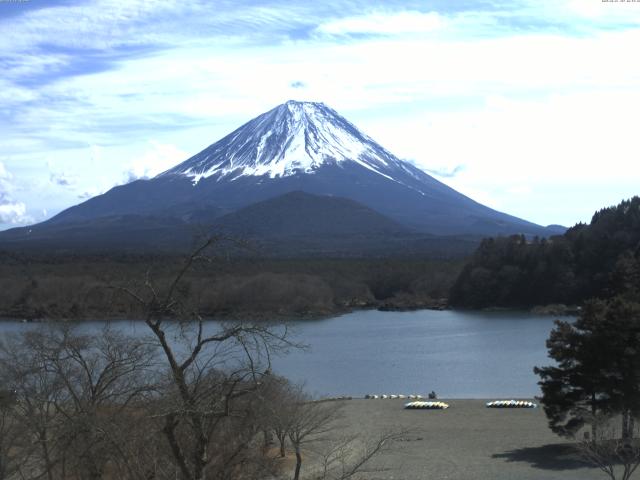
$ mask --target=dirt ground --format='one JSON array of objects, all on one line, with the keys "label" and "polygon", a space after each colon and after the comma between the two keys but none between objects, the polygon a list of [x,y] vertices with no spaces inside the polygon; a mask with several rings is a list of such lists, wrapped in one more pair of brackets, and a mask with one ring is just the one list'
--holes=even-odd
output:
[{"label": "dirt ground", "polygon": [[394,442],[392,449],[378,457],[372,464],[372,471],[361,477],[370,480],[465,480],[490,479],[494,480],[599,479],[606,478],[603,473],[582,463],[573,453],[567,441],[555,435],[548,428],[543,409],[489,409],[485,407],[486,400],[445,400],[451,407],[446,410],[404,410],[403,405],[407,400],[358,400],[345,401],[344,420],[348,433],[362,432],[372,439],[381,432],[391,430],[408,430],[399,441]]}]

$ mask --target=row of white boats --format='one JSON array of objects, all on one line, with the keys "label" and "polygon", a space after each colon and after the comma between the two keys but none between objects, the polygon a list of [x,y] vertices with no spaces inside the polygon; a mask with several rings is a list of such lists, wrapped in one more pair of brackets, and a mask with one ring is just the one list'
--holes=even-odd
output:
[{"label": "row of white boats", "polygon": [[417,395],[413,394],[414,395],[392,394],[380,394],[382,395],[374,394],[368,394],[363,398],[368,399],[420,399],[425,398],[421,395]]},{"label": "row of white boats", "polygon": [[[407,395],[401,394],[368,394],[363,397],[366,399],[404,399],[415,400],[404,405],[405,409],[445,409],[449,408],[449,404],[437,400],[430,395],[427,402],[422,395],[416,394],[411,394]],[[487,408],[537,408],[537,404],[533,402],[524,400],[512,400],[496,400],[485,403]],[[338,397],[325,398],[321,401],[338,400],[352,400],[350,396],[342,396]]]},{"label": "row of white boats", "polygon": [[[424,397],[418,394],[405,395],[401,394],[368,394],[363,397],[366,399],[401,399],[418,400],[416,401],[405,404],[405,408],[414,409],[444,409],[449,407],[449,405],[443,402],[436,401],[434,397],[429,396],[429,401],[422,401]],[[537,408],[537,404],[533,402],[524,400],[512,400],[496,400],[486,403],[486,408]]]},{"label": "row of white boats", "polygon": [[438,401],[416,401],[410,402],[405,404],[405,409],[439,409],[441,410],[449,408],[449,405],[447,403]]},{"label": "row of white boats", "polygon": [[[486,407],[491,408],[537,408],[537,405],[533,402],[527,401],[505,400],[497,400],[486,403]],[[449,404],[439,401],[415,401],[404,404],[405,409],[445,409],[449,408]]]},{"label": "row of white boats", "polygon": [[505,400],[497,400],[486,403],[487,408],[537,408],[537,404],[533,402],[529,401]]}]

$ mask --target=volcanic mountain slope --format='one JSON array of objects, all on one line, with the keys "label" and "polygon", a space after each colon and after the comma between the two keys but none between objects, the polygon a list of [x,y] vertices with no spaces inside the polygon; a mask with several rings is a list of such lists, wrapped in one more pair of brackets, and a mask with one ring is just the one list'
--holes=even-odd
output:
[{"label": "volcanic mountain slope", "polygon": [[[171,218],[184,223],[211,225],[217,218],[255,203],[296,191],[322,196],[342,197],[359,203],[410,231],[439,235],[490,235],[520,233],[531,235],[548,235],[556,232],[515,217],[488,208],[444,185],[410,163],[399,159],[379,145],[330,108],[321,103],[289,101],[255,118],[201,152],[171,169],[149,180],[140,180],[114,188],[108,192],[64,211],[46,222],[27,228],[44,238],[47,230],[58,230],[63,225],[86,225],[88,229],[102,218],[130,219],[131,215],[167,220]],[[15,231],[8,235],[26,237],[26,228],[21,233]],[[126,243],[126,233],[124,228],[121,240]]]},{"label": "volcanic mountain slope", "polygon": [[251,238],[272,237],[293,237],[306,236],[325,237],[359,235],[365,233],[369,235],[395,235],[404,236],[415,233],[373,210],[352,200],[338,197],[318,196],[299,191],[295,191],[270,199],[252,204],[237,211],[216,219],[213,225],[215,230],[230,231],[234,236]]},{"label": "volcanic mountain slope", "polygon": [[246,239],[253,250],[267,256],[290,257],[311,256],[334,257],[373,256],[381,257],[396,256],[427,256],[433,258],[455,258],[468,255],[477,247],[478,238],[440,237],[413,231],[361,204],[352,200],[337,197],[319,196],[297,191],[253,204],[215,220],[212,230],[228,234],[232,237]]},{"label": "volcanic mountain slope", "polygon": [[15,229],[0,236],[0,250],[53,251],[61,253],[103,253],[114,251],[137,253],[157,253],[179,251],[189,251],[202,241],[207,232],[214,232],[228,238],[242,240],[246,246],[239,248],[236,242],[225,242],[223,249],[233,255],[271,257],[362,257],[417,256],[433,258],[456,258],[468,255],[478,246],[478,238],[440,237],[413,231],[355,201],[338,197],[320,196],[297,191],[256,203],[220,217],[205,225],[170,217],[157,217],[149,215],[110,215],[96,219],[46,224],[32,229]]}]

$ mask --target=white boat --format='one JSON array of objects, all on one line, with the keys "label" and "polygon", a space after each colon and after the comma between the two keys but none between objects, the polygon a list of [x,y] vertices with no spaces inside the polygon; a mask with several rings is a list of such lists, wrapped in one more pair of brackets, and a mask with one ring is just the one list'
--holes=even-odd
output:
[{"label": "white boat", "polygon": [[441,410],[449,408],[449,405],[447,403],[439,401],[412,401],[414,402],[409,402],[404,405],[404,409],[439,409]]},{"label": "white boat", "polygon": [[489,402],[486,405],[487,408],[537,408],[537,404],[533,402],[529,401],[519,400],[518,401],[511,399],[513,400],[497,400]]}]

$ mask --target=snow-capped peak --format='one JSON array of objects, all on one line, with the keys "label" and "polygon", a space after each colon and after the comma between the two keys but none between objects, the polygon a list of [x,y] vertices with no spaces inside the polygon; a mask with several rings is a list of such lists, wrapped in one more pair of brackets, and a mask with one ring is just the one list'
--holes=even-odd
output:
[{"label": "snow-capped peak", "polygon": [[379,145],[332,109],[321,103],[295,101],[291,100],[255,118],[203,151],[161,175],[179,174],[191,177],[196,184],[203,178],[215,176],[219,179],[226,177],[231,180],[244,176],[267,176],[271,178],[288,176],[303,173],[313,173],[324,164],[340,164],[344,162],[354,162],[384,177],[392,179],[393,171],[399,167],[406,171],[404,163]]}]

